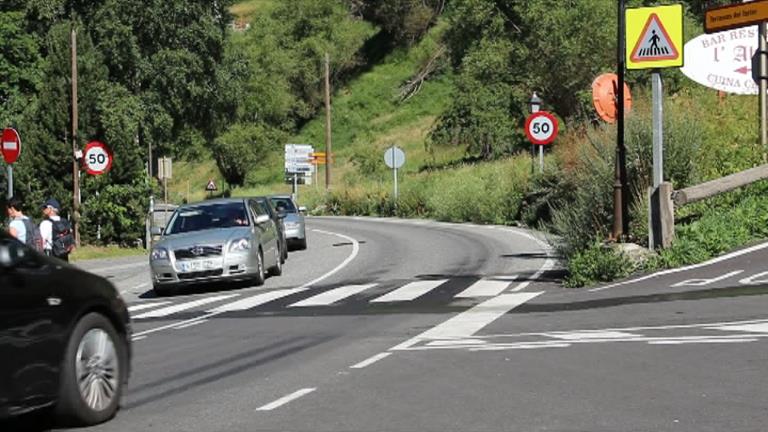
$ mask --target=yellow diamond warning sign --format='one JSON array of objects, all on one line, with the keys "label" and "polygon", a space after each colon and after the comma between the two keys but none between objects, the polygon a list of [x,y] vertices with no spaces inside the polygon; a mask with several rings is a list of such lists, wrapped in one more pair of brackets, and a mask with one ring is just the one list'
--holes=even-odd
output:
[{"label": "yellow diamond warning sign", "polygon": [[637,69],[679,67],[683,66],[683,7],[679,5],[675,5],[641,8],[626,9],[626,61],[628,69]]}]

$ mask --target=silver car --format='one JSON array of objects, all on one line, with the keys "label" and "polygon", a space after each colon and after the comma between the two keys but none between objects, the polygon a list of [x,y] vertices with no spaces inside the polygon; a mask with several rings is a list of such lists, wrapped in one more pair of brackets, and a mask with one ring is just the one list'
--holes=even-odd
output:
[{"label": "silver car", "polygon": [[264,284],[266,267],[274,276],[282,274],[281,253],[277,227],[263,204],[251,199],[221,199],[181,206],[174,213],[162,234],[161,240],[153,247],[150,258],[154,289],[159,296],[176,288],[191,284],[231,280],[235,281],[252,280],[255,285]]},{"label": "silver car", "polygon": [[277,195],[269,197],[273,206],[277,209],[278,213],[285,215],[284,219],[285,233],[287,243],[294,248],[303,250],[307,248],[307,243],[304,214],[306,211],[306,207],[297,207],[291,196],[285,195]]}]

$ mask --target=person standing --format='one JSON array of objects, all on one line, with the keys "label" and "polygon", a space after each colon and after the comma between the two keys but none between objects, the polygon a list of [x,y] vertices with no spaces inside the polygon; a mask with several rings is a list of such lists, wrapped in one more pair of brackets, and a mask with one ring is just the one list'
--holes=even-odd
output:
[{"label": "person standing", "polygon": [[39,227],[43,242],[44,254],[55,257],[65,261],[69,261],[69,255],[74,247],[74,238],[72,234],[71,226],[68,221],[62,219],[59,214],[61,210],[60,203],[55,199],[49,199],[42,205],[42,210],[44,218]]},{"label": "person standing", "polygon": [[20,199],[16,197],[12,197],[7,203],[6,208],[7,215],[10,219],[9,228],[9,234],[21,242],[26,244],[27,234],[26,224],[24,223],[24,219],[27,219],[22,212],[22,203]]}]

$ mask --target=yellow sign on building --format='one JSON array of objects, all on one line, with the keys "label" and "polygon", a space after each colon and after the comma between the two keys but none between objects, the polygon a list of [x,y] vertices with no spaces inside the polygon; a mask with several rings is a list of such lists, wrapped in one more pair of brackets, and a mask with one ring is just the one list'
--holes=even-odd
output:
[{"label": "yellow sign on building", "polygon": [[643,69],[677,67],[683,66],[683,8],[681,4],[674,5],[626,9],[626,59],[627,69]]}]

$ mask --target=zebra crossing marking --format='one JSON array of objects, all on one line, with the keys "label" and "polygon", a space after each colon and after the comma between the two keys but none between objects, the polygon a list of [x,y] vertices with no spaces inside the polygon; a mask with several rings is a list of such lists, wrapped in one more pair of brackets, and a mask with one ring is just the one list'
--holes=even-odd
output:
[{"label": "zebra crossing marking", "polygon": [[411,301],[424,295],[448,281],[448,279],[443,279],[439,280],[417,281],[409,283],[380,297],[371,300],[371,303],[383,303],[396,302]]},{"label": "zebra crossing marking", "polygon": [[173,314],[191,309],[208,304],[225,300],[238,296],[238,294],[232,294],[228,295],[222,295],[204,298],[192,301],[147,312],[138,315],[132,318],[137,319],[156,318],[168,316]]},{"label": "zebra crossing marking", "polygon": [[290,307],[302,307],[327,306],[360,293],[377,285],[378,284],[366,284],[364,285],[352,285],[344,286],[327,291],[288,306]]},{"label": "zebra crossing marking", "polygon": [[517,276],[513,276],[508,280],[504,280],[501,278],[495,279],[497,278],[481,279],[454,297],[461,298],[492,297],[500,294],[505,291],[516,277]]}]

